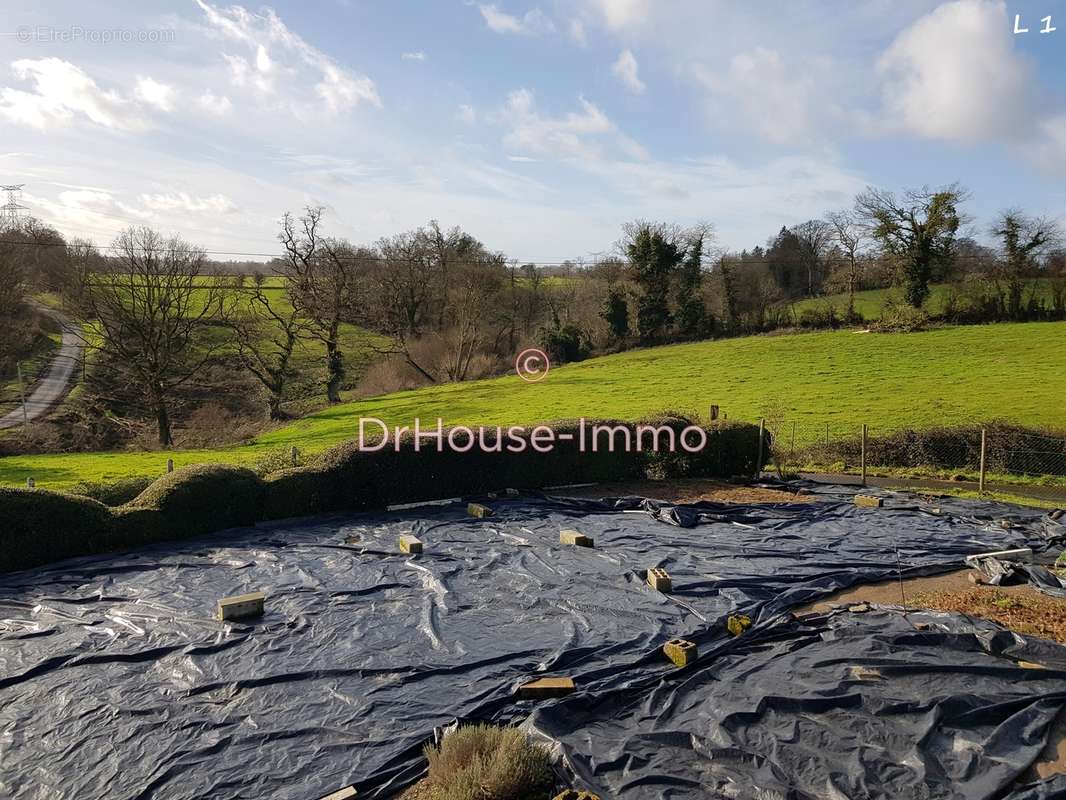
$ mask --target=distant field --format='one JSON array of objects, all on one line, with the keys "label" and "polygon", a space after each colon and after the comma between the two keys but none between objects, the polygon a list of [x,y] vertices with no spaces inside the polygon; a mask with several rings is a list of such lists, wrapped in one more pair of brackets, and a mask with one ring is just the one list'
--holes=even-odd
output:
[{"label": "distant field", "polygon": [[[865,290],[855,294],[855,307],[858,314],[867,321],[874,321],[880,318],[883,309],[888,301],[902,302],[902,291],[898,288]],[[843,315],[847,308],[848,299],[847,293],[796,301],[792,305],[793,313],[797,316],[807,309],[822,309],[832,305],[839,315]],[[943,312],[944,301],[954,288],[959,288],[957,284],[945,283],[932,285],[930,296],[925,305],[926,310],[934,315]],[[1038,297],[1046,298],[1052,279],[1041,280],[1037,285]]]},{"label": "distant field", "polygon": [[[268,453],[295,446],[305,453],[317,453],[357,435],[360,417],[377,417],[392,425],[410,425],[415,417],[432,423],[439,416],[448,424],[522,424],[582,416],[632,418],[665,409],[705,412],[709,404],[718,403],[729,418],[755,420],[778,401],[788,407],[789,420],[850,425],[868,422],[880,431],[998,419],[1033,425],[1066,427],[1066,373],[1059,366],[1066,362],[1066,323],[1028,323],[946,328],[911,334],[868,334],[842,331],[730,339],[632,351],[553,369],[544,381],[531,385],[514,376],[399,393],[334,406],[259,437],[254,444],[211,451],[178,451],[172,454],[178,466],[209,461],[251,464]],[[40,486],[60,488],[81,480],[109,480],[128,475],[153,475],[163,471],[168,453],[114,453],[28,456],[0,459],[0,484],[22,485],[31,474]]]}]

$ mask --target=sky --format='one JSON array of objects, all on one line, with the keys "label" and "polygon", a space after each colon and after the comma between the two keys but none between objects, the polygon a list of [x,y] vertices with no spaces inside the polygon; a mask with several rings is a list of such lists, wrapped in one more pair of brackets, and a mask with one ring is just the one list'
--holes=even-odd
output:
[{"label": "sky", "polygon": [[131,223],[182,236],[222,258],[274,254],[280,216],[310,205],[325,207],[328,233],[363,244],[437,219],[445,226],[459,225],[492,248],[527,263],[589,258],[611,250],[625,222],[636,218],[715,225],[718,247],[738,249],[764,243],[779,229],[847,206],[866,184],[894,190],[959,181],[970,191],[971,232],[983,239],[996,212],[1010,207],[1066,218],[1066,3],[908,0],[755,2],[706,0],[324,0],[239,6],[203,0],[86,3],[82,0],[6,0],[0,34],[0,184],[24,184],[22,205],[63,232],[105,245]]}]

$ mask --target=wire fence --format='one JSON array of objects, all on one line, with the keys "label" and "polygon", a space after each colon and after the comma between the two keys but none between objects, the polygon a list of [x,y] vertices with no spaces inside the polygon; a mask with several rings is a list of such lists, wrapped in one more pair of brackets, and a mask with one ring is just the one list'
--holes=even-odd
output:
[{"label": "wire fence", "polygon": [[771,445],[763,460],[764,468],[791,472],[865,476],[876,479],[889,479],[902,485],[934,490],[948,488],[991,493],[1066,505],[1066,437],[1004,423],[895,431],[864,423],[793,421],[763,421],[770,434]]}]

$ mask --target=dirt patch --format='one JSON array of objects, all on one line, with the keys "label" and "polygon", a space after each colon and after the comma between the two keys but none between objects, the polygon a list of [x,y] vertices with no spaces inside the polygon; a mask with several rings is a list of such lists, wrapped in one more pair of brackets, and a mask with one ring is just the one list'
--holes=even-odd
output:
[{"label": "dirt patch", "polygon": [[606,483],[581,488],[551,490],[550,494],[573,497],[594,498],[636,495],[676,503],[691,503],[703,500],[715,502],[745,504],[758,503],[808,502],[814,498],[802,491],[794,492],[745,486],[707,479],[652,480]]}]

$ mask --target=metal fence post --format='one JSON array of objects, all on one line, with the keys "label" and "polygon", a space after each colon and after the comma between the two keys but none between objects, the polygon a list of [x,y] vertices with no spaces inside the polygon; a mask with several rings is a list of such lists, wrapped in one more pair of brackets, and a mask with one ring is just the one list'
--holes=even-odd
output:
[{"label": "metal fence post", "polygon": [[866,487],[867,481],[867,441],[868,427],[866,423],[862,423],[861,442],[861,467],[862,485]]},{"label": "metal fence post", "polygon": [[760,419],[758,433],[758,451],[755,475],[757,480],[761,475],[763,460],[764,430],[765,432],[765,419]]},{"label": "metal fence post", "polygon": [[981,430],[980,449],[979,472],[979,493],[984,493],[985,489],[986,465],[986,445],[987,441],[986,434],[986,430],[983,426]]}]

